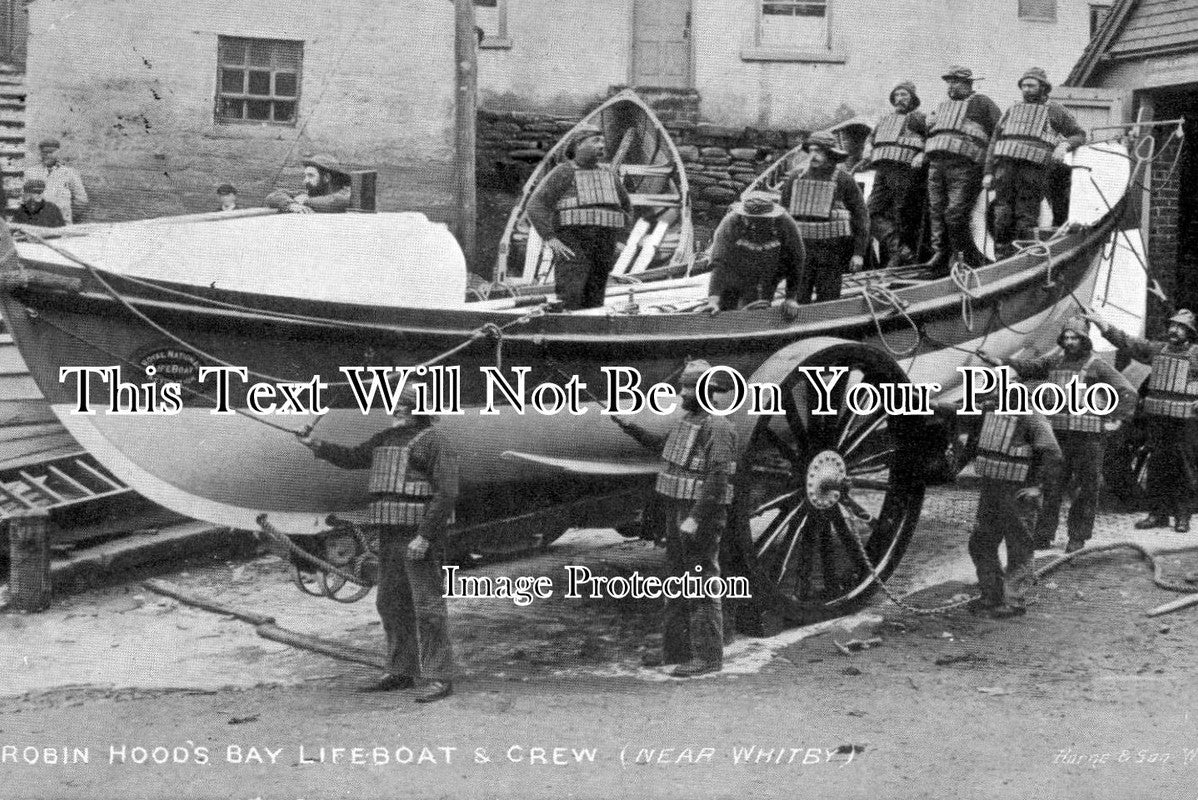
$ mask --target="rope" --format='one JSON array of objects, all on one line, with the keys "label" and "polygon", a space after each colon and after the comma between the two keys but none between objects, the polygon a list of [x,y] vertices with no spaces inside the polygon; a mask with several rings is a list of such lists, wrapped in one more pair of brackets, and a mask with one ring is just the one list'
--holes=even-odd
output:
[{"label": "rope", "polygon": [[[865,299],[874,325],[880,340],[887,351],[893,356],[901,358],[911,355],[918,349],[921,342],[921,332],[918,325],[906,310],[907,303],[893,291],[883,285],[874,283],[867,280],[863,294]],[[915,342],[909,347],[903,350],[896,350],[891,346],[884,333],[880,321],[880,317],[874,304],[875,301],[888,306],[902,316],[915,335]]]},{"label": "rope", "polygon": [[962,320],[968,331],[974,332],[974,318],[972,302],[978,298],[973,290],[981,288],[981,282],[975,270],[968,266],[962,261],[956,261],[950,271],[950,276],[961,293],[961,312]]},{"label": "rope", "polygon": [[289,536],[280,533],[271,526],[263,513],[257,520],[262,534],[274,542],[283,546],[286,551],[303,559],[323,572],[334,575],[361,587],[368,587],[374,585],[364,582],[361,576],[342,569],[308,552],[294,543]]}]

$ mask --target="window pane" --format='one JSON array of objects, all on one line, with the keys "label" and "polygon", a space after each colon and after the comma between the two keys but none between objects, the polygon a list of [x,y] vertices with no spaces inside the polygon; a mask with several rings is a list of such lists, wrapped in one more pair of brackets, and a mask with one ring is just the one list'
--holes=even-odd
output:
[{"label": "window pane", "polygon": [[1019,0],[1018,7],[1019,18],[1050,19],[1056,19],[1056,0]]},{"label": "window pane", "polygon": [[290,122],[294,121],[295,109],[295,102],[288,102],[279,101],[274,103],[274,120],[277,122]]},{"label": "window pane", "polygon": [[267,71],[262,71],[254,70],[249,72],[248,93],[253,95],[270,96],[271,73]]},{"label": "window pane", "polygon": [[259,120],[266,121],[270,119],[271,107],[271,102],[264,100],[251,100],[247,102],[247,118],[253,120]]},{"label": "window pane", "polygon": [[826,13],[826,3],[818,2],[795,2],[791,0],[775,0],[771,2],[763,2],[762,11],[763,15],[780,16],[824,17]]},{"label": "window pane", "polygon": [[246,51],[246,41],[242,39],[220,37],[220,53],[219,57],[222,63],[237,64],[241,64],[245,63]]},{"label": "window pane", "polygon": [[285,42],[281,41],[275,43],[275,68],[284,69],[298,70],[300,64],[301,44],[297,42]]},{"label": "window pane", "polygon": [[290,73],[285,73],[281,72],[275,74],[275,87],[274,94],[277,96],[288,97],[292,97],[296,96],[297,75]]},{"label": "window pane", "polygon": [[253,66],[264,66],[269,67],[271,64],[271,54],[273,50],[273,43],[267,40],[255,40],[251,42],[249,50],[249,63]]},{"label": "window pane", "polygon": [[474,6],[479,7],[493,8],[497,7],[497,0],[474,0]]},{"label": "window pane", "polygon": [[219,116],[228,119],[243,119],[245,115],[245,101],[226,98],[221,98],[219,105]]},{"label": "window pane", "polygon": [[244,93],[244,72],[240,70],[230,69],[223,69],[221,73],[221,91],[229,93]]}]

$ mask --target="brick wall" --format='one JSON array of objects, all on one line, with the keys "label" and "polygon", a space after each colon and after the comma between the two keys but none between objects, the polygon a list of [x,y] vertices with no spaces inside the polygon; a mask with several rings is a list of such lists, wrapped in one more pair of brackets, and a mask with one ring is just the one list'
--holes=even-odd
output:
[{"label": "brick wall", "polygon": [[[1153,193],[1149,214],[1147,237],[1147,254],[1151,273],[1160,283],[1166,294],[1176,304],[1183,305],[1194,290],[1193,281],[1179,272],[1179,193],[1181,185],[1180,160],[1184,141],[1171,137],[1166,145],[1158,150],[1152,169],[1151,185]],[[1150,332],[1163,332],[1164,322],[1170,309],[1164,308],[1161,303],[1150,298],[1148,328]]]}]

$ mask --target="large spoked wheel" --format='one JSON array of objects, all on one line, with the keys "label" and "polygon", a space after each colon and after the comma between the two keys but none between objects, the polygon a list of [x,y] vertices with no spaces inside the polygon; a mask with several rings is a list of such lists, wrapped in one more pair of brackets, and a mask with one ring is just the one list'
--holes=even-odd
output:
[{"label": "large spoked wheel", "polygon": [[[846,392],[860,382],[879,387],[909,383],[902,369],[882,351],[856,343],[833,339],[801,341],[775,355],[753,375],[752,381],[779,385],[785,414],[742,418],[740,431],[749,433],[736,476],[732,538],[749,569],[755,599],[771,604],[787,621],[805,624],[853,610],[877,588],[875,575],[884,580],[897,568],[919,519],[925,488],[921,436],[923,417],[852,412],[846,403]],[[802,368],[826,368],[847,367],[832,391],[831,414],[816,414],[819,395]]]}]

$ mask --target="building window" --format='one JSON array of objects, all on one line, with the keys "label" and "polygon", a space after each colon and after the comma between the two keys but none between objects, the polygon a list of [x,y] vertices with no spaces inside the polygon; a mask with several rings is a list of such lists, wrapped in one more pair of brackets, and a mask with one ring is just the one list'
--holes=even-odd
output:
[{"label": "building window", "polygon": [[761,0],[758,25],[757,46],[762,48],[809,49],[825,49],[830,47],[829,0]]},{"label": "building window", "polygon": [[1057,0],[1018,0],[1018,18],[1024,20],[1057,21]]},{"label": "building window", "polygon": [[511,41],[508,35],[507,24],[507,12],[508,0],[474,0],[476,21],[476,25],[482,32],[480,47],[487,49],[511,48]]},{"label": "building window", "polygon": [[302,59],[302,42],[296,41],[218,36],[218,69],[215,118],[217,122],[249,122],[294,125],[296,121]]},{"label": "building window", "polygon": [[1089,6],[1090,36],[1092,37],[1096,34],[1109,15],[1112,7],[1108,5],[1098,5],[1092,4]]}]

